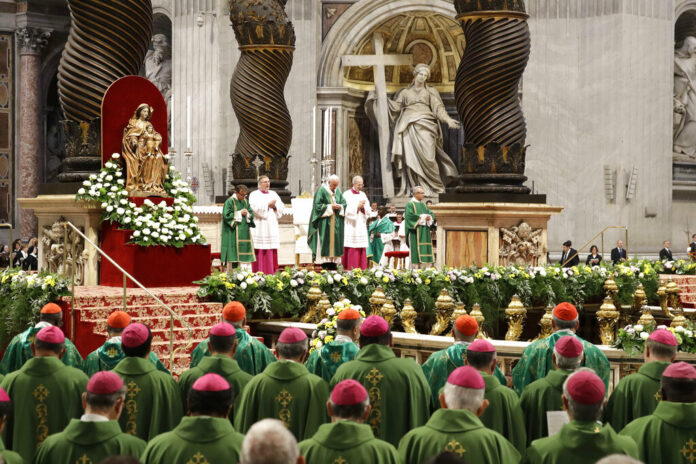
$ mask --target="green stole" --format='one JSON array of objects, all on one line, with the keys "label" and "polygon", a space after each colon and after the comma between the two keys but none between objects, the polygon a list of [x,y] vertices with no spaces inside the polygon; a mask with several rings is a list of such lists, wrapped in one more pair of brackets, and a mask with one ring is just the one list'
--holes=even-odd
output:
[{"label": "green stole", "polygon": [[[31,345],[35,339],[36,335],[42,327],[31,327],[19,334],[18,334],[11,340],[0,363],[0,374],[6,374],[16,371],[22,367],[26,361],[32,358]],[[65,343],[66,352],[61,359],[65,365],[81,369],[83,360],[80,354],[72,342],[66,338]]]},{"label": "green stole", "polygon": [[344,363],[353,360],[359,351],[359,347],[353,342],[340,343],[335,341],[326,344],[321,348],[312,352],[309,356],[305,364],[309,372],[322,377],[325,381],[329,382],[339,367]]},{"label": "green stole", "polygon": [[400,464],[400,460],[396,449],[388,443],[375,438],[369,425],[361,424],[352,421],[343,420],[321,425],[313,437],[299,443],[300,454],[305,457],[308,463],[335,463],[356,464],[361,463]]},{"label": "green stole", "polygon": [[[234,194],[224,202],[223,213],[222,242],[221,247],[221,259],[222,263],[232,262],[249,263],[255,262],[255,254],[251,235],[250,228],[255,226],[253,219],[254,215],[247,199],[239,201]],[[244,209],[248,211],[247,217],[242,216],[241,222],[237,222],[235,219],[237,212]]]},{"label": "green stole", "polygon": [[[253,376],[261,372],[270,364],[276,361],[274,353],[262,343],[247,333],[244,329],[236,328],[236,336],[238,341],[238,345],[234,358],[237,362],[243,371]],[[209,343],[209,338],[199,343],[193,351],[191,355],[191,359],[190,368],[196,367],[204,357],[210,356]]]},{"label": "green stole", "polygon": [[263,372],[252,379],[243,391],[235,416],[234,424],[236,429],[245,434],[255,422],[267,418],[274,418],[282,421],[299,441],[310,437],[315,433],[321,424],[328,422],[326,403],[329,397],[328,384],[318,376],[309,373],[304,365],[291,361],[281,360],[268,366]]},{"label": "green stole", "polygon": [[335,258],[343,256],[344,244],[344,216],[340,216],[340,210],[335,210],[330,217],[322,217],[329,205],[336,204],[343,206],[343,210],[345,215],[346,202],[339,188],[336,188],[333,199],[329,189],[326,185],[322,185],[317,191],[314,198],[308,229],[307,243],[312,251],[313,259],[316,259],[317,253],[317,241],[321,246],[320,255],[325,258]]},{"label": "green stole", "polygon": [[406,242],[410,250],[410,256],[412,264],[430,263],[434,262],[433,248],[430,227],[422,225],[417,225],[422,214],[428,214],[435,220],[434,213],[429,209],[425,203],[413,200],[407,203],[404,216],[406,233]]},{"label": "green stole", "polygon": [[497,378],[484,372],[480,372],[485,382],[485,397],[489,402],[489,406],[480,417],[481,422],[488,428],[497,432],[504,436],[521,454],[524,454],[527,446],[524,417],[519,398],[515,392],[506,386],[501,385]]},{"label": "green stole", "polygon": [[563,406],[561,397],[563,384],[572,371],[556,369],[548,372],[545,378],[536,380],[527,386],[522,393],[520,400],[525,419],[525,426],[527,433],[527,444],[536,439],[548,436],[547,418],[546,411],[559,411],[563,410]]},{"label": "green stole", "polygon": [[[112,370],[125,356],[121,348],[121,342],[114,342],[107,340],[102,346],[88,355],[83,365],[84,372],[90,377],[96,373],[101,371]],[[157,369],[168,374],[170,373],[169,371],[154,352],[150,352],[148,360],[153,363]]]},{"label": "green stole", "polygon": [[384,217],[371,223],[368,230],[369,242],[367,250],[367,257],[377,264],[379,264],[382,257],[385,245],[381,238],[376,236],[377,233],[382,234],[392,234],[395,230],[394,224],[389,217]]}]

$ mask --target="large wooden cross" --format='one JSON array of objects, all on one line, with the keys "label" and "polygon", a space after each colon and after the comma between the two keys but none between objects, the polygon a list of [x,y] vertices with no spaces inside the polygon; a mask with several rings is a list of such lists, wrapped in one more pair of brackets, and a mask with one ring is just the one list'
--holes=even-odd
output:
[{"label": "large wooden cross", "polygon": [[391,162],[389,158],[389,148],[390,132],[385,66],[413,65],[413,55],[384,55],[384,39],[380,32],[376,32],[373,36],[373,45],[374,55],[347,55],[342,57],[342,63],[343,67],[358,66],[372,66],[375,83],[375,115],[377,119],[378,129],[380,158],[383,192],[383,196],[389,198],[394,197],[394,183]]}]

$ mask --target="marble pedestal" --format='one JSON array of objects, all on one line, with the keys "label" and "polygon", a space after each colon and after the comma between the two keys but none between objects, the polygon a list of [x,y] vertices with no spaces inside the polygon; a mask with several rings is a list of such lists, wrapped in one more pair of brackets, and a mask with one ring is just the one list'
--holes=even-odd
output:
[{"label": "marble pedestal", "polygon": [[[60,223],[64,220],[70,221],[88,237],[95,244],[99,244],[99,230],[102,213],[101,207],[97,204],[82,202],[76,202],[74,193],[69,195],[40,195],[34,198],[22,198],[18,199],[21,208],[33,211],[38,220],[39,258],[39,269],[45,269],[63,274],[70,279],[70,263],[76,262],[76,285],[98,285],[99,274],[98,270],[99,258],[97,250],[68,228],[69,242],[65,255],[63,251],[64,244],[63,229]],[[67,256],[68,263],[64,262],[63,256]]]},{"label": "marble pedestal", "polygon": [[518,226],[523,222],[529,225],[536,239],[536,257],[528,260],[524,264],[535,265],[547,263],[547,224],[552,215],[560,213],[564,208],[542,204],[520,203],[449,203],[445,202],[431,207],[437,219],[437,250],[436,265],[440,268],[444,266],[453,267],[469,266],[473,264],[505,265],[515,263],[515,260],[499,252],[504,245],[501,229],[510,229]]}]

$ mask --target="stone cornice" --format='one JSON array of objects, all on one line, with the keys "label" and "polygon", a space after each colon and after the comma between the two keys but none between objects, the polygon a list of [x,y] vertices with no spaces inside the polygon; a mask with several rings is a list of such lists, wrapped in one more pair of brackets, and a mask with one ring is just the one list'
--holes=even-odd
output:
[{"label": "stone cornice", "polygon": [[36,55],[40,55],[43,49],[47,44],[53,30],[31,27],[22,27],[17,30],[17,42],[20,55],[25,55],[29,54]]}]

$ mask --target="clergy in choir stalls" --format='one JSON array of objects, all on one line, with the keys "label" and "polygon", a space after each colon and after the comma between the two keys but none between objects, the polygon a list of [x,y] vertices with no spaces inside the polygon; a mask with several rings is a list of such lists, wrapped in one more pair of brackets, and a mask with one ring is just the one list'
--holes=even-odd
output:
[{"label": "clergy in choir stalls", "polygon": [[333,389],[327,405],[328,413],[331,418],[331,423],[323,424],[312,438],[302,441],[299,445],[300,452],[309,463],[363,463],[400,464],[400,459],[394,446],[384,441],[375,438],[369,425],[365,424],[370,412],[370,403],[367,390],[358,381],[347,379],[338,383]]},{"label": "clergy in choir stalls", "polygon": [[63,431],[73,418],[79,418],[82,413],[82,395],[89,380],[85,374],[79,369],[63,364],[60,359],[66,352],[65,336],[57,326],[48,326],[39,330],[32,344],[33,357],[26,362],[20,369],[7,375],[0,385],[13,400],[15,413],[10,416],[4,432],[5,444],[11,449],[19,454],[26,463],[31,462],[38,448],[49,435]]},{"label": "clergy in choir stalls", "polygon": [[86,392],[81,395],[84,413],[79,419],[73,418],[64,430],[48,437],[39,448],[33,462],[37,464],[70,463],[98,463],[111,456],[129,456],[138,459],[147,446],[143,440],[122,432],[118,420],[124,409],[127,388],[121,378],[116,373],[105,371],[94,374],[87,383]]},{"label": "clergy in choir stalls", "polygon": [[346,203],[344,224],[345,228],[344,233],[344,250],[342,258],[342,265],[345,270],[350,270],[356,268],[367,269],[367,249],[369,245],[367,224],[372,212],[367,196],[362,190],[364,183],[362,176],[355,176],[352,181],[352,188],[342,194]]},{"label": "clergy in choir stalls", "polygon": [[523,462],[531,464],[584,464],[597,461],[602,458],[616,453],[638,458],[638,451],[635,441],[630,437],[618,435],[609,424],[603,425],[599,422],[605,401],[605,384],[590,368],[580,368],[567,378],[563,386],[562,401],[570,422],[562,425],[559,431],[552,436],[535,440],[528,448]]},{"label": "clergy in choir stalls", "polygon": [[[99,371],[112,370],[125,356],[121,347],[122,342],[121,337],[124,329],[130,324],[131,318],[128,314],[123,311],[115,311],[109,315],[107,322],[107,341],[100,347],[88,355],[84,362],[83,367],[84,372],[90,377]],[[168,374],[169,371],[154,352],[150,352],[149,361],[153,363],[157,369]]]},{"label": "clergy in choir stalls", "polygon": [[329,397],[329,388],[327,382],[307,370],[303,363],[306,359],[308,348],[308,338],[302,330],[291,327],[283,330],[278,339],[276,350],[278,361],[270,365],[261,373],[255,376],[247,385],[236,408],[234,423],[237,430],[245,434],[255,422],[265,418],[275,418],[281,420],[297,439],[305,439],[314,435],[321,424],[328,422],[326,403]]},{"label": "clergy in choir stalls", "polygon": [[443,392],[439,394],[440,409],[434,412],[425,425],[411,430],[401,440],[398,446],[398,451],[403,464],[420,464],[429,458],[435,456],[444,451],[450,451],[472,463],[485,463],[516,464],[520,462],[521,455],[510,442],[497,432],[485,427],[479,418],[490,404],[484,397],[486,384],[478,370],[468,366],[456,368],[449,376]]},{"label": "clergy in choir stalls", "polygon": [[[0,374],[5,375],[19,369],[33,356],[31,346],[38,332],[43,328],[53,326],[60,327],[63,325],[62,310],[56,303],[48,303],[40,309],[39,322],[34,326],[15,336],[10,342],[0,362]],[[66,351],[61,360],[66,365],[78,368],[82,368],[83,360],[77,349],[69,339],[64,341]]]},{"label": "clergy in choir stalls", "polygon": [[227,265],[228,272],[232,272],[233,268],[240,266],[245,269],[251,270],[251,265],[255,260],[254,246],[250,229],[255,227],[254,214],[246,198],[248,191],[246,185],[240,184],[235,187],[235,191],[224,203],[222,218],[221,262]]},{"label": "clergy in choir stalls", "polygon": [[278,269],[278,251],[280,247],[279,226],[278,222],[282,215],[284,206],[282,201],[276,192],[270,190],[270,181],[268,176],[261,176],[258,180],[258,189],[249,195],[249,202],[254,218],[255,226],[252,230],[252,236],[256,261],[252,265],[252,272],[262,272],[266,274],[275,274]]},{"label": "clergy in choir stalls", "polygon": [[367,251],[367,257],[376,264],[386,267],[388,263],[388,259],[385,255],[386,252],[394,251],[392,241],[395,237],[395,227],[393,221],[387,217],[387,208],[384,206],[377,211],[377,219],[370,224],[368,233],[369,239],[369,243]]},{"label": "clergy in choir stalls", "polygon": [[307,241],[312,253],[314,262],[322,265],[322,268],[329,270],[336,270],[344,251],[344,223],[346,202],[339,187],[339,177],[331,174],[325,184],[319,187],[315,195],[309,222]]},{"label": "clergy in choir stalls", "polygon": [[415,269],[425,267],[431,267],[434,262],[434,257],[431,232],[430,228],[433,224],[435,219],[434,214],[426,205],[423,200],[425,196],[425,190],[420,185],[413,188],[413,198],[407,204],[405,210],[404,219],[406,235],[406,243],[410,250],[410,254],[411,266]]},{"label": "clergy in choir stalls", "polygon": [[482,376],[485,383],[485,391],[484,398],[489,401],[489,406],[480,417],[481,422],[490,429],[496,431],[502,435],[523,455],[527,445],[524,418],[518,395],[506,385],[500,383],[493,373],[497,364],[495,347],[488,341],[484,339],[479,339],[470,344],[466,352],[467,358],[467,365],[477,369]]},{"label": "clergy in choir stalls", "polygon": [[[229,324],[234,327],[238,344],[233,357],[243,371],[253,376],[261,372],[270,364],[276,361],[276,358],[271,350],[258,340],[247,333],[246,318],[246,310],[242,303],[234,301],[228,303],[224,306],[222,314],[223,322]],[[210,339],[206,339],[199,343],[191,354],[191,360],[190,367],[193,368],[198,366],[204,358],[211,355],[209,344]]]},{"label": "clergy in choir stalls", "polygon": [[359,348],[355,342],[358,340],[362,321],[362,317],[358,311],[351,308],[340,311],[337,317],[337,332],[336,339],[323,345],[322,347],[313,351],[309,356],[305,365],[310,372],[321,377],[329,383],[339,366],[346,362],[353,360],[359,351]]},{"label": "clergy in choir stalls", "polygon": [[553,354],[554,369],[549,371],[545,377],[537,380],[526,386],[520,398],[525,420],[525,427],[527,434],[527,445],[536,439],[548,436],[548,425],[547,412],[551,411],[562,413],[563,406],[562,397],[563,384],[569,375],[581,366],[583,358],[583,345],[577,338],[568,335],[560,338],[554,347]]},{"label": "clergy in choir stalls", "polygon": [[235,395],[235,400],[239,399],[241,391],[252,378],[252,375],[242,371],[234,357],[238,344],[235,327],[229,323],[221,322],[212,327],[210,331],[209,343],[210,355],[203,358],[198,365],[184,372],[179,379],[179,385],[185,410],[189,392],[195,381],[207,374],[212,373],[220,375],[227,381]]},{"label": "clergy in choir stalls", "polygon": [[557,304],[552,313],[552,325],[554,333],[547,337],[534,341],[525,348],[520,360],[513,370],[512,374],[515,391],[520,395],[525,387],[535,380],[545,377],[548,371],[553,370],[553,350],[556,343],[560,338],[566,335],[571,335],[578,338],[583,344],[584,357],[582,365],[593,369],[602,380],[607,388],[609,384],[610,368],[609,362],[606,356],[599,348],[577,336],[575,332],[579,326],[578,313],[576,307],[570,303],[565,302]]},{"label": "clergy in choir stalls", "polygon": [[403,435],[412,429],[424,425],[430,414],[432,398],[427,382],[418,364],[409,359],[397,358],[392,349],[392,335],[387,322],[379,316],[369,316],[364,321],[360,330],[360,351],[354,360],[340,366],[331,381],[332,388],[344,379],[353,379],[359,381],[368,391],[370,395],[371,412],[367,420],[375,436],[396,446]]},{"label": "clergy in choir stalls", "polygon": [[188,413],[174,429],[158,436],[150,441],[141,458],[142,464],[207,463],[238,462],[244,436],[234,429],[228,417],[235,399],[235,392],[224,378],[214,373],[208,373],[195,381],[187,395],[187,409]]},{"label": "clergy in choir stalls", "polygon": [[150,329],[145,325],[138,323],[132,323],[124,331],[122,337],[122,349],[126,356],[112,371],[122,377],[127,387],[125,411],[118,420],[123,431],[147,441],[162,433],[169,431],[177,425],[183,414],[178,384],[170,375],[156,369],[148,359],[151,350],[152,336]]},{"label": "clergy in choir stalls", "polygon": [[274,419],[263,419],[253,425],[245,435],[241,453],[240,464],[305,464],[305,458],[300,454],[296,439],[280,420]]},{"label": "clergy in choir stalls", "polygon": [[660,390],[660,382],[663,372],[676,358],[678,344],[675,335],[667,329],[657,329],[651,333],[645,344],[644,363],[636,373],[623,377],[610,396],[604,411],[604,421],[611,424],[617,432],[621,431],[627,424],[635,419],[652,414],[661,399]]},{"label": "clergy in choir stalls", "polygon": [[696,391],[696,367],[684,362],[678,362],[668,366],[662,374],[660,395],[661,399],[653,413],[633,421],[624,428],[620,435],[632,438],[638,446],[638,458],[647,464],[658,463],[690,463],[696,460]]},{"label": "clergy in choir stalls", "polygon": [[[3,433],[11,416],[13,413],[13,404],[6,391],[0,388],[0,434]],[[6,449],[2,439],[0,439],[0,456],[5,463],[10,464],[23,464],[23,461],[21,457],[18,453]]]}]

